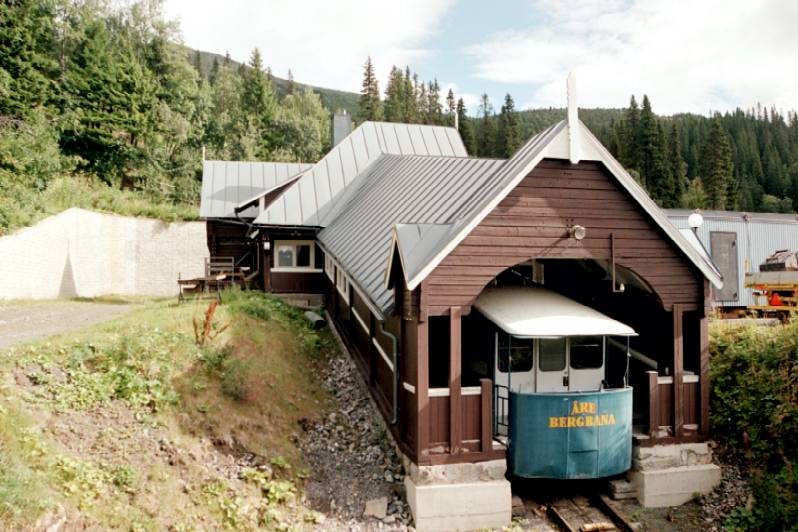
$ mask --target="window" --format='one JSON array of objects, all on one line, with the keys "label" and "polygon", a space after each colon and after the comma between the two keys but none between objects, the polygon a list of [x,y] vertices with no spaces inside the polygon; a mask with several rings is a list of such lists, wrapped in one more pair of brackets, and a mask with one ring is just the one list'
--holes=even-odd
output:
[{"label": "window", "polygon": [[325,272],[328,277],[330,281],[335,282],[335,265],[334,261],[331,256],[325,255]]},{"label": "window", "polygon": [[570,343],[570,366],[574,369],[596,369],[602,367],[603,363],[603,338],[600,336],[586,336],[582,337],[572,337]]},{"label": "window", "polygon": [[565,369],[566,361],[566,339],[564,338],[541,338],[539,341],[539,363],[541,371],[561,371]]},{"label": "window", "polygon": [[498,357],[498,370],[504,373],[508,373],[508,357],[510,360],[511,372],[525,372],[530,371],[533,367],[533,353],[534,339],[517,338],[501,332],[499,334]]},{"label": "window", "polygon": [[341,295],[348,300],[349,294],[349,288],[348,279],[344,271],[338,266],[336,269],[336,286]]},{"label": "window", "polygon": [[275,271],[286,270],[319,271],[315,267],[315,246],[313,241],[275,241]]}]

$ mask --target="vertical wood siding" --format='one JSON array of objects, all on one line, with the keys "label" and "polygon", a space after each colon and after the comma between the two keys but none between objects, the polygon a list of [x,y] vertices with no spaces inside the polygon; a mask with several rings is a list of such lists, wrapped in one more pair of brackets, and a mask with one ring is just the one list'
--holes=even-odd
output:
[{"label": "vertical wood siding", "polygon": [[[469,307],[488,282],[503,270],[531,258],[611,259],[610,235],[614,234],[616,263],[634,271],[652,287],[668,310],[677,302],[696,306],[702,300],[702,276],[682,253],[637,204],[620,187],[600,163],[584,162],[574,165],[566,161],[544,160],[453,250],[427,278],[426,309],[430,314],[445,314],[451,306]],[[581,242],[568,237],[568,227],[582,224],[587,230],[587,236]]]}]

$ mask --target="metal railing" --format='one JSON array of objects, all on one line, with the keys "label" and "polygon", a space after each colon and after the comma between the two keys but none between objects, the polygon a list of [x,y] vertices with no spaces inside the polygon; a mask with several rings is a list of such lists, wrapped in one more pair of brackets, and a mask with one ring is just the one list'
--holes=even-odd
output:
[{"label": "metal railing", "polygon": [[496,384],[493,388],[493,409],[494,429],[493,431],[494,437],[503,436],[508,436],[509,432],[509,389],[505,386]]}]

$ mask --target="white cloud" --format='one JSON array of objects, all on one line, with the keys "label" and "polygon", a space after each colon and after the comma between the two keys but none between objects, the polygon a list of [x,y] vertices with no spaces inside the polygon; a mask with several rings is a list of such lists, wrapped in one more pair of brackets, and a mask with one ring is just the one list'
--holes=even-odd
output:
[{"label": "white cloud", "polygon": [[179,18],[185,42],[189,46],[222,54],[228,50],[233,58],[240,61],[247,60],[253,48],[260,47],[266,64],[271,67],[275,75],[285,77],[290,67],[297,81],[349,91],[359,91],[363,65],[367,56],[372,55],[382,87],[392,64],[402,65],[411,64],[429,52],[421,47],[425,39],[434,33],[453,0],[404,0],[400,2],[386,2],[371,0],[332,1],[328,0],[230,0],[223,2],[208,0],[166,0],[165,12],[171,18]]},{"label": "white cloud", "polygon": [[648,94],[657,112],[666,113],[689,111],[704,113],[710,110],[724,110],[737,106],[750,107],[758,101],[786,109],[798,109],[798,32],[793,28],[798,16],[798,2],[790,0],[676,0],[653,2],[643,0],[619,1],[537,0],[532,3],[543,18],[535,29],[499,32],[465,50],[476,59],[475,76],[496,82],[531,84],[537,88],[530,98],[519,98],[529,106],[562,106],[565,102],[565,77],[570,70],[576,72],[579,89],[579,105],[585,107],[625,105],[630,94]]}]

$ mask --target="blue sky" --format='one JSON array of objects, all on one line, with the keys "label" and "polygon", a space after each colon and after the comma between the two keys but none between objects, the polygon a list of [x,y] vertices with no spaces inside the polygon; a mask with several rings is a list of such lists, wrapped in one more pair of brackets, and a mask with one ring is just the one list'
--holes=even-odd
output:
[{"label": "blue sky", "polygon": [[291,67],[296,80],[343,90],[358,91],[365,56],[372,55],[383,87],[391,65],[409,66],[423,79],[437,78],[444,88],[452,87],[474,113],[478,95],[487,91],[497,110],[505,93],[512,93],[518,108],[563,106],[565,102],[565,77],[570,70],[577,75],[581,107],[625,107],[631,94],[651,96],[655,111],[665,114],[690,111],[700,113],[752,106],[759,102],[786,110],[798,108],[798,35],[793,26],[798,17],[798,0],[510,0],[492,3],[474,0],[227,0],[224,4],[211,0],[164,0],[167,17],[179,19],[185,44],[221,54],[228,50],[235,59],[244,61],[255,46],[259,47],[274,73],[283,77]]}]

